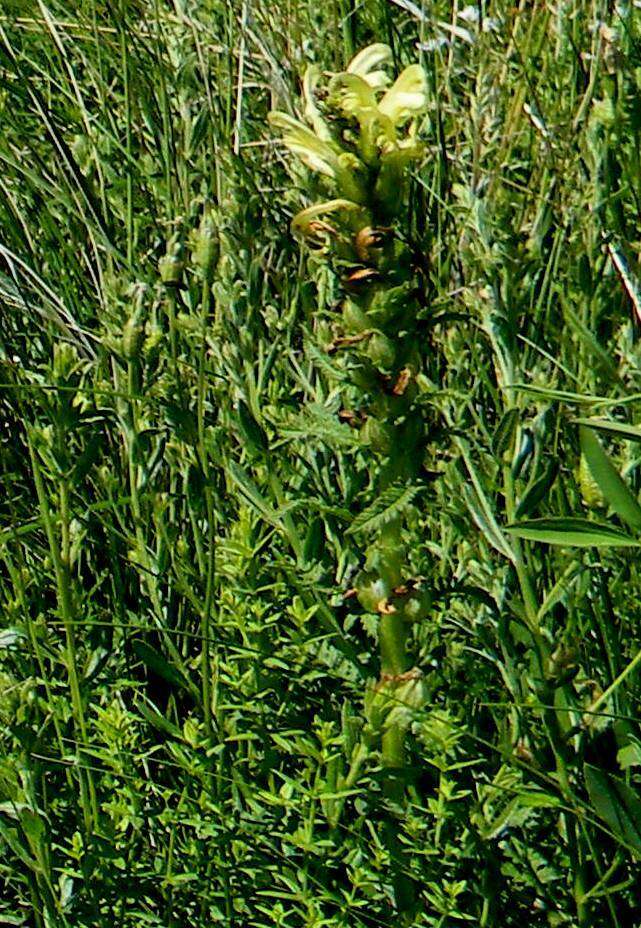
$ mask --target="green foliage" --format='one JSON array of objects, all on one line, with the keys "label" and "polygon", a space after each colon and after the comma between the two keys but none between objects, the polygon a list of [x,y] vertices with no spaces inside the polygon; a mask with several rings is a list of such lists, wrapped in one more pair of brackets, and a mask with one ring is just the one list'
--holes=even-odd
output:
[{"label": "green foliage", "polygon": [[[640,755],[639,411],[641,16],[634,3],[484,4],[214,0],[45,3],[8,0],[0,13],[0,470],[0,923],[45,928],[413,926],[629,926],[641,921],[638,878]],[[297,168],[266,125],[274,109],[278,132],[306,161]]]}]

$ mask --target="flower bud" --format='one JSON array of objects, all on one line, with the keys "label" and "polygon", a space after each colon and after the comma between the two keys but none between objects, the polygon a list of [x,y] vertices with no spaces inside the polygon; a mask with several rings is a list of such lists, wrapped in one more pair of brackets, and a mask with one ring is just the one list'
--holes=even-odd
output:
[{"label": "flower bud", "polygon": [[123,329],[122,342],[122,354],[127,361],[135,360],[140,354],[144,338],[144,329],[135,315],[128,320]]},{"label": "flower bud", "polygon": [[184,266],[182,258],[177,253],[171,254],[167,253],[159,262],[158,267],[161,280],[166,286],[177,286],[180,282]]},{"label": "flower bud", "polygon": [[580,459],[579,472],[578,476],[579,480],[579,485],[582,497],[585,504],[589,509],[596,510],[606,508],[606,502],[602,492],[591,472],[587,461],[583,453]]},{"label": "flower bud", "polygon": [[377,613],[381,607],[386,601],[391,592],[391,588],[389,584],[374,572],[368,571],[363,571],[358,575],[356,583],[357,597],[360,604],[364,610],[370,613]]},{"label": "flower bud", "polygon": [[418,622],[424,620],[430,612],[433,600],[430,592],[422,587],[411,592],[403,603],[402,612],[404,620],[408,622]]},{"label": "flower bud", "polygon": [[220,244],[218,232],[213,217],[209,211],[203,215],[199,229],[194,232],[191,238],[192,252],[191,256],[194,265],[200,269],[206,277],[210,276],[219,259],[220,253]]}]

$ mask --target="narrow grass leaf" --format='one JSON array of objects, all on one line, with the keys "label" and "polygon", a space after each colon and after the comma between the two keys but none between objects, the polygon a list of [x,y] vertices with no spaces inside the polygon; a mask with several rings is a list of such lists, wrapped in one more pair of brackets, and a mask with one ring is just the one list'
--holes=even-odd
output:
[{"label": "narrow grass leaf", "polygon": [[498,551],[510,560],[514,561],[514,553],[497,522],[478,475],[469,457],[465,443],[458,441],[472,485],[463,483],[463,494],[469,510],[474,520],[485,536],[487,541]]},{"label": "narrow grass leaf", "polygon": [[636,547],[640,545],[639,541],[614,527],[584,519],[565,517],[553,517],[529,520],[509,525],[505,528],[510,534],[523,539],[555,545],[563,545],[573,547],[615,546],[624,547]]},{"label": "narrow grass leaf", "polygon": [[641,859],[641,800],[634,790],[622,780],[590,764],[584,764],[585,784],[593,806],[597,813],[623,842],[637,857]]},{"label": "narrow grass leaf", "polygon": [[576,424],[588,427],[605,433],[615,438],[626,439],[637,442],[641,442],[641,429],[626,423],[618,422],[604,418],[595,417],[593,418],[588,417],[584,418],[577,418],[572,421]]},{"label": "narrow grass leaf", "polygon": [[594,432],[590,428],[580,426],[580,444],[590,471],[606,500],[619,517],[635,530],[641,530],[641,508],[631,492],[612,463]]}]

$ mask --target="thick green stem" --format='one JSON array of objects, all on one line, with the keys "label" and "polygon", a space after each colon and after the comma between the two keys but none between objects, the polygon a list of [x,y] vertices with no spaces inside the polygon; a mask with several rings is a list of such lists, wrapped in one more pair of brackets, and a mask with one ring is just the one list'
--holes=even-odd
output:
[{"label": "thick green stem", "polygon": [[410,662],[406,650],[406,645],[408,625],[399,614],[385,614],[380,617],[378,630],[380,654],[381,674],[395,676],[405,673],[410,667]]}]

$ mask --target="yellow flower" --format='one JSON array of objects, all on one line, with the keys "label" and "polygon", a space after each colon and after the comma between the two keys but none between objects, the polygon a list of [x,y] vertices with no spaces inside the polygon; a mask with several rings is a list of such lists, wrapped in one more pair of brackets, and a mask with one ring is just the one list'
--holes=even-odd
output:
[{"label": "yellow flower", "polygon": [[410,118],[418,115],[424,111],[427,105],[427,84],[424,70],[420,65],[416,64],[408,67],[401,73],[393,85],[385,94],[378,106],[380,112],[391,120],[395,127]]}]

